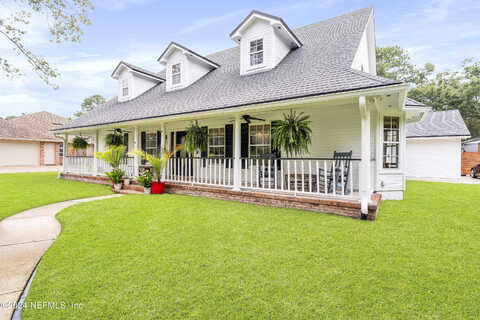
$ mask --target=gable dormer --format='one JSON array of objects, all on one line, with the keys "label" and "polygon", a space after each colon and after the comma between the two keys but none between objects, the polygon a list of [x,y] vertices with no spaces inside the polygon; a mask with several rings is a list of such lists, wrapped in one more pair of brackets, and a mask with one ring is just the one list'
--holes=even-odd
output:
[{"label": "gable dormer", "polygon": [[351,66],[354,69],[375,75],[377,74],[376,67],[376,50],[375,37],[374,14],[373,8],[372,6],[370,15],[365,27]]},{"label": "gable dormer", "polygon": [[158,59],[158,62],[165,66],[166,82],[166,91],[171,91],[188,87],[190,85],[212,70],[218,68],[218,64],[200,55],[189,49],[174,42],[171,42],[170,44]]},{"label": "gable dormer", "polygon": [[118,81],[118,101],[121,102],[130,100],[138,96],[151,88],[157,84],[166,81],[155,73],[128,63],[121,61],[114,70],[111,76]]},{"label": "gable dormer", "polygon": [[281,18],[260,12],[254,10],[238,25],[230,35],[231,39],[240,44],[240,74],[244,75],[271,70],[279,64],[291,50],[301,47],[303,45],[293,32]]}]

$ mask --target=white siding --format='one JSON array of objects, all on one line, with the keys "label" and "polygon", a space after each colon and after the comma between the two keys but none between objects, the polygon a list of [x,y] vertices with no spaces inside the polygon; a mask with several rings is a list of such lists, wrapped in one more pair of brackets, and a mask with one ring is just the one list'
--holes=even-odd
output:
[{"label": "white siding", "polygon": [[[240,74],[244,75],[245,74],[268,70],[274,67],[275,63],[274,44],[274,36],[273,27],[266,21],[256,19],[244,32],[240,44]],[[264,57],[263,56],[264,62],[262,65],[250,66],[250,41],[256,40],[261,38],[263,39]]]},{"label": "white siding", "polygon": [[364,31],[352,63],[352,68],[359,70],[362,70],[367,73],[376,74],[376,67],[375,38],[373,17],[370,17],[369,21]]},{"label": "white siding", "polygon": [[39,142],[6,141],[0,141],[0,166],[19,166],[34,165],[36,166],[40,164],[40,146]]},{"label": "white siding", "polygon": [[[194,58],[188,57],[179,50],[175,50],[168,58],[166,65],[166,90],[170,91],[187,87],[202,77],[210,71],[212,67],[204,63],[200,62]],[[172,84],[172,66],[179,63],[181,64],[181,83],[174,86]]]},{"label": "white siding", "polygon": [[459,178],[461,174],[461,138],[454,138],[438,139],[433,138],[429,139],[407,139],[406,150],[407,166],[406,171],[407,177],[434,178]]},{"label": "white siding", "polygon": [[[119,74],[118,81],[118,99],[120,102],[130,100],[140,95],[154,86],[159,82],[143,77],[139,74],[133,72],[127,69],[123,69],[123,71]],[[122,84],[123,80],[128,80],[128,88],[129,94],[125,98],[123,95],[123,88]]]}]

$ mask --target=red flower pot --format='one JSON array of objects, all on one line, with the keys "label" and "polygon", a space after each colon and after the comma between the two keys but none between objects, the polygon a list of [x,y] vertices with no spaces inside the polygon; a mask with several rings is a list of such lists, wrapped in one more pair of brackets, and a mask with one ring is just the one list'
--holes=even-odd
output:
[{"label": "red flower pot", "polygon": [[152,194],[163,194],[164,192],[164,190],[165,182],[152,182],[152,189],[151,187]]}]

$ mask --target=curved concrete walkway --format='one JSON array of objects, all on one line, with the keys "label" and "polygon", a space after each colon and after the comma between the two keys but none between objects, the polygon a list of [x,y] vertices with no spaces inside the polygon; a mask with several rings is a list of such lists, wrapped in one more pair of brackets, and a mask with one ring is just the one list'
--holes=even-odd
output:
[{"label": "curved concrete walkway", "polygon": [[61,230],[61,224],[54,218],[57,213],[66,208],[78,203],[105,199],[122,196],[120,195],[105,196],[74,200],[66,201],[24,211],[0,221],[0,320],[6,319],[10,319],[15,308],[15,306],[29,278],[40,258],[53,242],[59,234]]}]

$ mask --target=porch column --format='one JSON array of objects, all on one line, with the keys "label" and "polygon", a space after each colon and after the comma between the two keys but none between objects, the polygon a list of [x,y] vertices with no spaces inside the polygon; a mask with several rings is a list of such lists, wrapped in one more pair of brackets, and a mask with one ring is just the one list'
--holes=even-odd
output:
[{"label": "porch column", "polygon": [[241,118],[240,114],[235,115],[234,132],[234,154],[233,177],[233,190],[239,191],[241,186],[241,159],[240,161],[241,153]]},{"label": "porch column", "polygon": [[[165,142],[166,144],[165,137],[165,123],[162,122],[161,125],[160,129],[161,131],[161,152],[161,156],[163,156],[164,152],[166,149]],[[165,181],[166,173],[166,168],[162,171],[161,180],[164,181]]]},{"label": "porch column", "polygon": [[360,189],[362,219],[366,219],[368,214],[368,205],[370,201],[371,193],[371,146],[370,111],[367,106],[365,96],[359,96],[359,105],[361,117],[361,148],[360,179],[359,189]]},{"label": "porch column", "polygon": [[63,170],[65,173],[65,169],[66,165],[68,170],[68,165],[66,161],[66,159],[68,155],[68,140],[69,136],[67,132],[64,136],[63,145],[63,157],[62,164]]},{"label": "porch column", "polygon": [[[138,136],[139,132],[138,127],[134,127],[133,142],[133,148],[134,150],[138,150],[139,149],[138,142]],[[139,157],[136,155],[134,155],[134,176],[137,176],[139,173]]]},{"label": "porch column", "polygon": [[94,159],[93,157],[94,165],[94,175],[98,176],[99,175],[98,164],[98,160],[100,160],[95,157],[95,152],[98,152],[99,150],[98,144],[99,142],[99,131],[97,130],[95,131],[94,142]]}]

